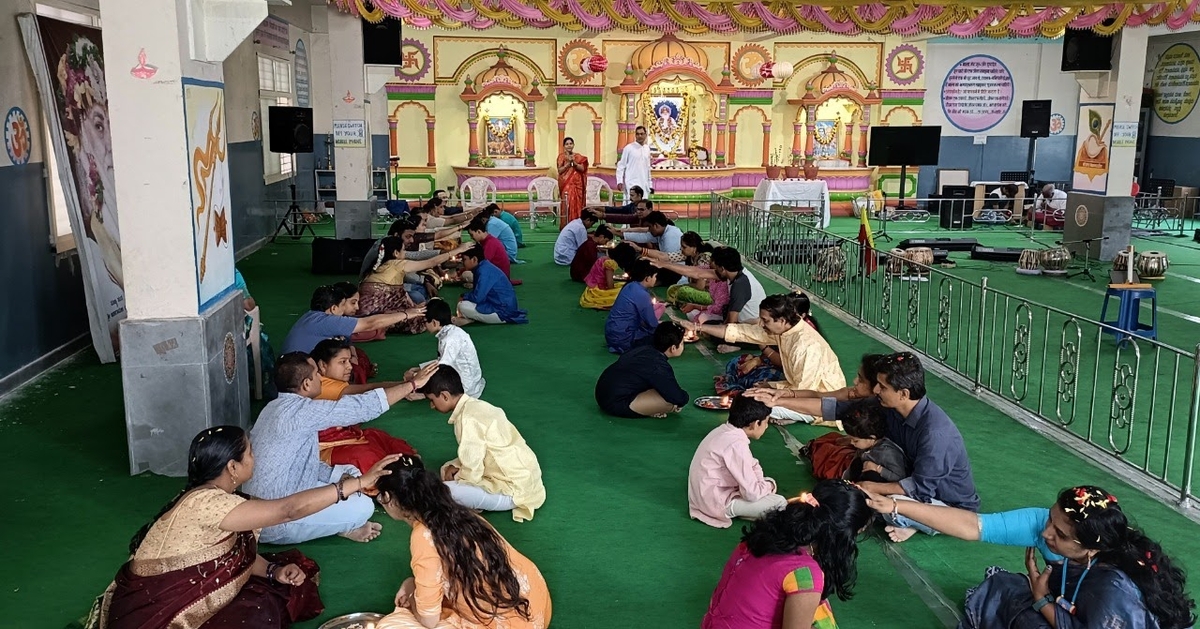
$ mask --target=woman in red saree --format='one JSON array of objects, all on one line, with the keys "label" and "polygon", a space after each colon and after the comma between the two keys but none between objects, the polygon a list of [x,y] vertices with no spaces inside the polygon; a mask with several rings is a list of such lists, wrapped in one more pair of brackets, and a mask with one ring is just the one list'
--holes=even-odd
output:
[{"label": "woman in red saree", "polygon": [[585,156],[574,153],[574,140],[568,136],[563,142],[564,152],[559,155],[557,161],[557,169],[561,200],[563,207],[560,213],[560,231],[569,222],[579,217],[585,203],[586,186],[588,167],[588,160]]},{"label": "woman in red saree", "polygon": [[315,584],[319,566],[296,550],[266,557],[257,554],[257,530],[312,515],[351,494],[370,489],[396,457],[387,457],[360,478],[352,478],[277,500],[248,499],[236,489],[253,475],[254,461],[249,438],[240,427],[220,426],[204,430],[193,439],[189,452],[188,480],[184,490],[130,540],[131,559],[122,567],[100,600],[89,625],[105,629],[186,629],[281,628],[315,617],[324,610]]}]

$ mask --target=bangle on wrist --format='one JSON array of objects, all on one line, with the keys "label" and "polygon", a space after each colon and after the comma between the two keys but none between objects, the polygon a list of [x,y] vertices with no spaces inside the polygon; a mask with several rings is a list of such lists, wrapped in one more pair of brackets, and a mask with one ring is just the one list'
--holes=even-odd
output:
[{"label": "bangle on wrist", "polygon": [[345,496],[343,492],[343,488],[344,478],[338,480],[338,482],[334,484],[337,494],[337,502],[341,503],[340,502],[345,500]]},{"label": "bangle on wrist", "polygon": [[268,566],[266,572],[267,579],[271,582],[277,582],[274,575],[280,564],[276,562],[271,562]]},{"label": "bangle on wrist", "polygon": [[898,501],[893,495],[891,498],[893,504],[891,514],[892,517],[895,518],[899,517],[898,510]]},{"label": "bangle on wrist", "polygon": [[1040,613],[1044,607],[1054,602],[1054,598],[1048,594],[1033,603],[1032,607],[1035,611]]}]

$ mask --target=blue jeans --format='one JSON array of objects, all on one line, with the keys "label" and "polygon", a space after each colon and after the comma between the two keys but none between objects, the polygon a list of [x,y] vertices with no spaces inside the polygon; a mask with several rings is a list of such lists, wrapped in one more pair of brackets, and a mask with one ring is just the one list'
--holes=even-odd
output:
[{"label": "blue jeans", "polygon": [[[894,517],[889,513],[885,513],[882,518],[890,525],[901,528],[910,528],[929,535],[938,535],[938,532],[925,525],[900,515]],[[903,500],[914,501],[910,497],[902,495],[895,495],[891,497],[897,500]],[[943,502],[935,499],[926,504],[942,506],[949,506]]]},{"label": "blue jeans", "polygon": [[[337,535],[351,531],[364,525],[374,513],[375,509],[373,499],[360,493],[349,497],[346,501],[340,502],[313,514],[295,521],[262,529],[259,541],[263,543],[287,545],[296,544],[315,539]],[[330,482],[335,482],[347,473],[356,477],[361,475],[355,466],[348,465],[338,465],[333,467]]]},{"label": "blue jeans", "polygon": [[415,284],[405,283],[404,288],[411,300],[416,304],[420,304],[426,302],[428,298],[425,288]]}]

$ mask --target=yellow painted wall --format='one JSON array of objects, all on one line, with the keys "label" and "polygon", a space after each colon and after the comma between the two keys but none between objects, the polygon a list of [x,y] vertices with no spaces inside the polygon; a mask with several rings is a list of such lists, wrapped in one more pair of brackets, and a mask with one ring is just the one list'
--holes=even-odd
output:
[{"label": "yellow painted wall", "polygon": [[[394,81],[401,85],[436,85],[436,99],[422,102],[437,119],[435,138],[438,181],[447,182],[453,178],[452,167],[468,164],[467,106],[460,97],[467,77],[473,78],[497,62],[496,49],[502,45],[509,51],[506,62],[526,76],[546,98],[535,106],[536,133],[534,145],[537,165],[550,168],[559,151],[557,120],[565,112],[567,135],[575,138],[577,153],[593,156],[592,119],[596,113],[603,119],[600,165],[612,165],[618,156],[618,122],[624,118],[619,96],[606,89],[603,102],[560,102],[555,96],[556,86],[574,86],[567,75],[585,53],[578,52],[564,61],[563,54],[585,42],[609,60],[608,70],[585,81],[582,86],[611,88],[624,81],[626,64],[639,47],[658,38],[656,34],[635,35],[619,31],[580,41],[577,34],[558,29],[490,31],[486,34],[435,29],[405,31],[405,38],[420,43],[418,48],[410,43],[405,49],[422,57],[419,46],[428,51],[428,71],[416,81]],[[758,36],[689,36],[682,34],[679,38],[702,50],[708,61],[705,73],[715,83],[722,81],[722,69],[732,64],[743,46],[763,46],[774,61],[786,61],[796,65],[795,75],[787,81],[776,81],[772,104],[729,105],[728,118],[737,121],[736,165],[757,166],[762,162],[762,125],[764,113],[772,122],[771,148],[781,146],[790,152],[798,107],[786,101],[802,97],[806,81],[826,67],[826,57],[831,51],[857,66],[867,81],[877,84],[880,90],[924,90],[924,72],[908,85],[897,85],[883,68],[889,53],[901,44],[913,45],[922,56],[926,47],[923,42],[905,42],[898,37],[867,36],[850,39],[813,33],[765,39]],[[411,105],[400,109],[398,133],[401,166],[426,165],[424,114]],[[907,111],[890,117],[889,124],[915,124],[922,106],[909,104]],[[698,99],[697,116],[716,122],[716,97]],[[739,89],[767,89],[771,82],[751,86],[732,70],[730,80]],[[871,122],[877,125],[894,106],[886,104],[872,107]],[[524,127],[518,129],[518,144],[524,149]],[[717,130],[714,123],[710,150],[715,151]],[[685,74],[678,74],[678,80],[701,83]],[[701,143],[704,137],[698,124],[694,139]],[[743,63],[743,73],[752,71],[750,63]]]}]

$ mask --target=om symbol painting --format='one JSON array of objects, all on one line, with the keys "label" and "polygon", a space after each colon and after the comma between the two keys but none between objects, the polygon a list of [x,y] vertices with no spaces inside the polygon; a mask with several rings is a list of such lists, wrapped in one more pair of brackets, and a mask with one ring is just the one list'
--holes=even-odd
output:
[{"label": "om symbol painting", "polygon": [[14,165],[23,165],[29,162],[32,151],[32,139],[30,125],[25,113],[19,107],[13,107],[8,111],[4,123],[4,138],[6,150],[9,158]]}]

